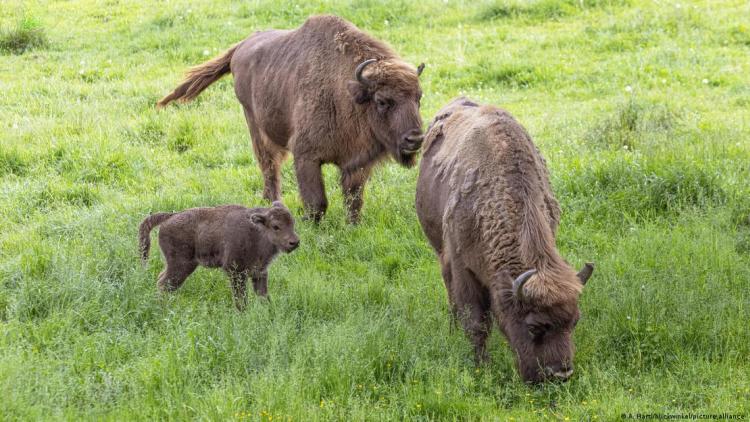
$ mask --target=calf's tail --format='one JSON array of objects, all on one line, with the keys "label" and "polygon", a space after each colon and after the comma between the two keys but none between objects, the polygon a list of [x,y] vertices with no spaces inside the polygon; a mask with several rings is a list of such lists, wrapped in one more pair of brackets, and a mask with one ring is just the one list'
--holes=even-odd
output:
[{"label": "calf's tail", "polygon": [[185,79],[174,91],[157,102],[157,108],[161,108],[173,101],[178,100],[185,102],[189,101],[195,98],[205,89],[214,82],[230,71],[230,65],[232,57],[239,44],[237,44],[226,51],[223,55],[192,68],[188,71]]},{"label": "calf's tail", "polygon": [[144,266],[146,265],[148,260],[150,248],[150,233],[153,228],[159,225],[175,214],[173,213],[155,213],[145,218],[141,223],[139,227],[139,247],[141,254],[141,260]]}]

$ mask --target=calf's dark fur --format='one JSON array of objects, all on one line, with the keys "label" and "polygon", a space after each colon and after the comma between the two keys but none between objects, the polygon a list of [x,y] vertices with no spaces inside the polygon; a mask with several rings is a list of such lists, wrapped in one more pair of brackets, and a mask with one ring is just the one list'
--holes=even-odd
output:
[{"label": "calf's dark fur", "polygon": [[147,263],[150,246],[150,231],[159,225],[159,244],[166,261],[166,267],[159,275],[157,285],[161,291],[173,291],[179,288],[188,276],[200,265],[212,268],[222,268],[230,278],[236,307],[241,310],[246,306],[246,280],[250,275],[256,294],[267,298],[267,268],[280,250],[289,253],[299,246],[299,238],[294,230],[294,220],[288,209],[278,200],[269,208],[248,208],[237,205],[227,205],[210,208],[195,208],[176,213],[155,213],[144,219],[139,228],[139,242],[143,264]]}]

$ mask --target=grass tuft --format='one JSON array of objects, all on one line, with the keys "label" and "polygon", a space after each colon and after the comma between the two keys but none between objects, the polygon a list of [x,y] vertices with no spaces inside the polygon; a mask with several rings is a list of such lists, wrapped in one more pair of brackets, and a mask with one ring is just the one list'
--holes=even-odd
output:
[{"label": "grass tuft", "polygon": [[196,143],[195,125],[190,120],[182,120],[177,126],[173,133],[169,136],[167,144],[168,149],[174,152],[182,154],[191,149]]},{"label": "grass tuft", "polygon": [[478,18],[483,21],[509,18],[514,19],[518,18],[541,21],[550,20],[554,20],[575,14],[583,10],[591,8],[601,8],[615,6],[622,6],[630,3],[626,0],[534,0],[530,1],[508,0],[496,0],[496,1],[484,7],[479,14]]},{"label": "grass tuft", "polygon": [[672,161],[657,159],[636,160],[621,158],[613,161],[600,161],[596,164],[585,168],[579,174],[569,177],[562,188],[565,193],[577,196],[583,201],[580,205],[588,217],[594,217],[595,221],[607,222],[616,221],[647,221],[662,217],[673,217],[685,211],[698,209],[705,210],[726,203],[727,196],[721,184],[718,174],[714,169],[683,161]]},{"label": "grass tuft", "polygon": [[[633,151],[658,136],[660,141],[665,139],[664,135],[670,135],[679,122],[679,114],[664,104],[653,104],[639,101],[633,97],[617,107],[610,117],[606,119],[591,130],[586,137],[588,141],[594,145],[615,149],[623,149]],[[666,139],[668,143],[671,139]]]},{"label": "grass tuft", "polygon": [[25,16],[12,28],[0,31],[0,51],[19,55],[33,49],[38,49],[47,47],[49,43],[46,33],[40,22],[33,17],[29,16]]},{"label": "grass tuft", "polygon": [[26,175],[29,165],[28,158],[17,149],[2,149],[0,152],[0,177],[9,174],[20,176]]}]

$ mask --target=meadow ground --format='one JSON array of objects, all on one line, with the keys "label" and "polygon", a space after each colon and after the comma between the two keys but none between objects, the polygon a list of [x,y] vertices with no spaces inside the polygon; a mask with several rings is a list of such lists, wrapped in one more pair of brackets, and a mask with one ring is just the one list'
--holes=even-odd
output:
[{"label": "meadow ground", "polygon": [[[283,1],[2,0],[0,10],[0,419],[150,419],[269,420],[383,419],[613,420],[623,413],[748,413],[750,398],[750,335],[748,328],[750,264],[750,18],[750,5],[743,0],[689,2],[660,0],[416,1],[293,2]],[[576,331],[576,373],[569,383],[530,387],[519,381],[508,346],[496,330],[490,341],[490,364],[475,369],[470,345],[460,330],[452,330],[438,264],[418,225],[413,204],[416,172],[390,163],[379,168],[367,188],[363,220],[357,227],[346,225],[336,169],[325,169],[331,209],[320,226],[300,222],[301,249],[277,260],[270,270],[271,305],[252,299],[244,314],[234,310],[225,276],[220,271],[198,270],[179,292],[166,298],[155,293],[155,278],[164,263],[156,250],[146,270],[139,265],[136,238],[138,222],[150,212],[226,203],[261,204],[262,182],[230,76],[211,87],[196,102],[156,112],[154,102],[175,87],[185,69],[217,54],[256,29],[297,27],[309,14],[337,13],[391,44],[407,61],[428,63],[422,78],[424,120],[459,92],[508,109],[528,128],[548,162],[563,213],[557,246],[575,267],[590,259],[598,266],[581,299],[582,318]],[[299,217],[301,205],[289,162],[284,169],[283,199]]]}]

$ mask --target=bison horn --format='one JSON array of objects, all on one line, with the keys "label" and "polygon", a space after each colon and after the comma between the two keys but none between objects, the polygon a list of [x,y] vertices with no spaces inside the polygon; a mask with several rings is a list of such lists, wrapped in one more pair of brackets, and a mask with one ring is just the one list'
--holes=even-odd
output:
[{"label": "bison horn", "polygon": [[425,65],[426,64],[422,63],[417,67],[417,75],[420,76],[423,71],[425,67]]},{"label": "bison horn", "polygon": [[362,74],[362,73],[366,66],[377,61],[376,59],[369,59],[359,64],[355,70],[355,74],[356,80],[360,83],[365,86],[370,86],[372,85],[371,81],[367,80]]},{"label": "bison horn", "polygon": [[525,272],[519,276],[513,281],[512,288],[513,296],[523,303],[524,297],[523,289],[524,285],[528,280],[531,276],[537,273],[537,269],[532,269]]},{"label": "bison horn", "polygon": [[577,275],[582,284],[585,285],[588,279],[589,279],[593,272],[594,268],[594,264],[592,263],[586,263],[585,265]]}]

